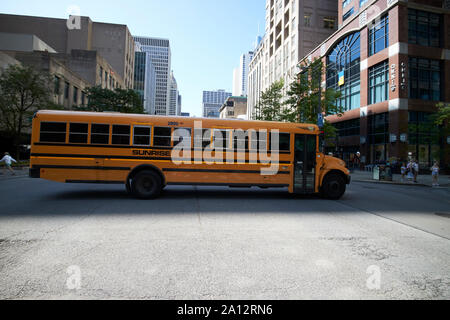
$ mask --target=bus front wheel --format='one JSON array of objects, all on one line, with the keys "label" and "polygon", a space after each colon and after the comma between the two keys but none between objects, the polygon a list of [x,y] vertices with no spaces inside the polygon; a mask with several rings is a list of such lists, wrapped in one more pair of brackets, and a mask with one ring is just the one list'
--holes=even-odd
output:
[{"label": "bus front wheel", "polygon": [[322,188],[322,196],[328,199],[335,200],[337,200],[341,198],[344,194],[346,190],[346,184],[344,180],[340,175],[336,174],[330,174],[325,177]]},{"label": "bus front wheel", "polygon": [[132,191],[135,196],[140,199],[154,199],[158,197],[161,193],[162,188],[162,184],[161,179],[158,174],[152,171],[141,171],[133,178],[131,186],[132,187]]}]

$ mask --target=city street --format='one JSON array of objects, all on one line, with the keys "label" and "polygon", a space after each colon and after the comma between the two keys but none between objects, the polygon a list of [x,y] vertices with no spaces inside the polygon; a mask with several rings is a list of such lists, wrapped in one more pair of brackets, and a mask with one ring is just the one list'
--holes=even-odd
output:
[{"label": "city street", "polygon": [[428,187],[389,185],[353,182],[341,201],[329,201],[314,197],[300,197],[287,194],[284,190],[237,189],[200,187],[168,187],[160,199],[153,201],[141,201],[130,198],[121,185],[68,185],[20,177],[0,179],[0,299],[271,299],[450,299],[450,193],[448,188],[433,189]]}]

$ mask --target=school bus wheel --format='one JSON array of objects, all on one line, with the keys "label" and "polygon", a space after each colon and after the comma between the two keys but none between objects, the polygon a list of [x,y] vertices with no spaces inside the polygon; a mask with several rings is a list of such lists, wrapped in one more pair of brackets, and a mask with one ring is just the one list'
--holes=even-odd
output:
[{"label": "school bus wheel", "polygon": [[339,174],[333,173],[329,173],[324,179],[321,192],[323,197],[328,198],[326,199],[336,200],[340,199],[342,197],[346,190],[346,183],[343,177]]},{"label": "school bus wheel", "polygon": [[162,182],[160,177],[157,173],[153,171],[145,170],[146,171],[141,171],[133,178],[131,186],[133,194],[140,199],[153,199],[157,198],[160,194],[162,189]]}]

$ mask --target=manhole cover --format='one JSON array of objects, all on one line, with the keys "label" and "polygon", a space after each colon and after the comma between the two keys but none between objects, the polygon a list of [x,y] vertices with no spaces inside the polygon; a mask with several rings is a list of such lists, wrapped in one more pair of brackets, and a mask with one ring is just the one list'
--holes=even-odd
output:
[{"label": "manhole cover", "polygon": [[435,215],[446,218],[450,218],[450,213],[435,213]]}]

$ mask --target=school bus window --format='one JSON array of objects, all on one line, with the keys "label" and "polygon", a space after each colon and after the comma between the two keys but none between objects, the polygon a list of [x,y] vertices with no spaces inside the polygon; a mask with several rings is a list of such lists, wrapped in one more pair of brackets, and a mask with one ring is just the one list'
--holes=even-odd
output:
[{"label": "school bus window", "polygon": [[135,126],[134,128],[133,141],[133,145],[138,146],[150,146],[151,140],[151,127],[143,126]]},{"label": "school bus window", "polygon": [[251,149],[254,150],[259,150],[266,151],[267,149],[267,131],[258,131],[252,130],[251,132],[250,130],[251,140]]},{"label": "school bus window", "polygon": [[171,139],[172,129],[169,127],[155,127],[154,130],[154,139],[153,146],[158,147],[171,147]]},{"label": "school bus window", "polygon": [[229,143],[231,132],[230,130],[214,130],[214,148],[218,150],[228,149],[229,147]]},{"label": "school bus window", "polygon": [[96,144],[105,145],[109,144],[110,126],[111,125],[99,124],[92,124],[91,131],[91,144]]},{"label": "school bus window", "polygon": [[80,144],[87,144],[88,142],[88,124],[70,123],[69,132],[69,143]]},{"label": "school bus window", "polygon": [[242,152],[243,151],[248,151],[249,149],[249,140],[248,133],[242,130],[236,130],[233,132],[234,138],[233,137],[234,146],[234,150]]},{"label": "school bus window", "polygon": [[[290,152],[290,134],[288,133],[279,133],[279,146],[278,150],[274,149],[274,151]],[[275,135],[273,134],[271,135],[270,144],[270,150],[272,150],[272,140],[273,140]]]},{"label": "school bus window", "polygon": [[129,145],[130,143],[130,133],[131,129],[130,126],[122,125],[113,125],[112,140],[112,144],[115,145]]},{"label": "school bus window", "polygon": [[[198,130],[194,130],[194,144],[195,142],[194,148],[204,150],[211,146],[211,138],[212,130],[210,129],[204,129],[200,130],[196,129]],[[201,146],[196,143],[200,143],[201,141]]]},{"label": "school bus window", "polygon": [[191,128],[176,128],[178,129],[174,130],[173,136],[174,146],[178,146],[182,141],[184,144],[184,146],[188,146],[191,147],[191,132],[192,132]]},{"label": "school bus window", "polygon": [[66,123],[46,122],[41,122],[40,127],[40,142],[61,143],[65,143],[66,141],[66,135],[67,125]]}]

